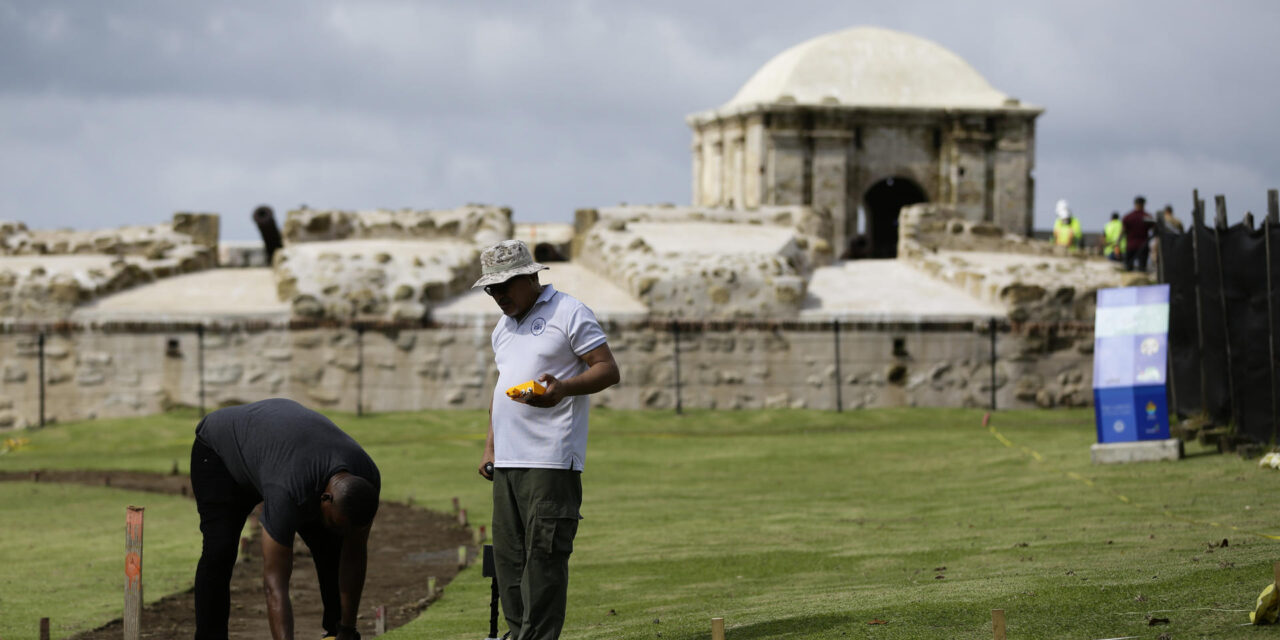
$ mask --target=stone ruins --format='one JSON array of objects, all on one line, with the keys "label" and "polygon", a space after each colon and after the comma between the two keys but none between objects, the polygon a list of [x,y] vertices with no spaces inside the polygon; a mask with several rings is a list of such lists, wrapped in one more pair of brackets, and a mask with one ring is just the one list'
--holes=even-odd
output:
[{"label": "stone ruins", "polygon": [[1067,252],[1029,238],[1036,109],[998,92],[957,56],[919,37],[861,27],[815,38],[770,60],[726,106],[688,118],[694,133],[694,204],[580,208],[572,225],[515,223],[510,208],[473,205],[444,210],[289,210],[278,230],[283,244],[268,265],[261,245],[219,246],[218,215],[178,213],[168,224],[97,231],[32,231],[20,222],[0,225],[0,429],[48,421],[152,413],[178,404],[210,408],[283,394],[322,408],[377,411],[486,407],[495,378],[488,335],[500,312],[484,293],[472,290],[481,249],[503,238],[524,238],[551,268],[540,276],[589,305],[605,325],[622,370],[622,384],[599,395],[595,405],[625,408],[701,408],[932,406],[1080,406],[1091,402],[1092,323],[1097,289],[1145,282],[1104,260]]}]

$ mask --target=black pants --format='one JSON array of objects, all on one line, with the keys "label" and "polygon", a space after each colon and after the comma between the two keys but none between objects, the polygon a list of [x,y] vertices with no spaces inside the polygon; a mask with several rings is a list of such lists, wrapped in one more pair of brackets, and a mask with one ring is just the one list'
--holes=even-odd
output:
[{"label": "black pants", "polygon": [[1146,272],[1150,250],[1149,246],[1145,241],[1139,248],[1126,251],[1125,258],[1125,267],[1127,271],[1137,271]]},{"label": "black pants", "polygon": [[[222,461],[212,449],[197,439],[192,448],[191,467],[191,483],[200,519],[200,528],[203,536],[202,553],[196,570],[195,587],[196,640],[225,640],[228,636],[228,621],[230,609],[230,583],[237,555],[242,529],[249,514],[262,499],[255,489],[242,486],[230,475]],[[341,551],[342,538],[318,526],[298,531],[311,551],[316,567],[324,610],[322,625],[328,635],[335,635],[342,611],[338,584],[338,569]],[[291,541],[277,541],[291,546]]]},{"label": "black pants", "polygon": [[582,497],[581,472],[556,469],[499,469],[494,470],[493,498],[494,502],[493,525],[495,567],[502,608],[514,640],[556,640],[562,630],[567,605],[568,565],[578,527]]}]

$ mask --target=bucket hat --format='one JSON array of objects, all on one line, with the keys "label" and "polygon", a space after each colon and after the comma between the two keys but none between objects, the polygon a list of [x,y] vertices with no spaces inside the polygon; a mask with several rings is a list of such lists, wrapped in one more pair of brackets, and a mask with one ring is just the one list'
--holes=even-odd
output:
[{"label": "bucket hat", "polygon": [[527,245],[523,241],[511,239],[502,241],[485,249],[481,254],[482,276],[473,284],[473,288],[500,283],[517,276],[532,274],[549,268],[535,261]]}]

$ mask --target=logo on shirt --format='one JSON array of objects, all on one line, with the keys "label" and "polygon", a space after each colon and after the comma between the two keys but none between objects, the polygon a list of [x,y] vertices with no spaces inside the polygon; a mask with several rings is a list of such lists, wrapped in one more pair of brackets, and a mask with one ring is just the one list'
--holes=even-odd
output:
[{"label": "logo on shirt", "polygon": [[545,330],[546,326],[546,322],[543,318],[539,317],[535,318],[531,326],[531,331],[533,335],[541,335]]}]

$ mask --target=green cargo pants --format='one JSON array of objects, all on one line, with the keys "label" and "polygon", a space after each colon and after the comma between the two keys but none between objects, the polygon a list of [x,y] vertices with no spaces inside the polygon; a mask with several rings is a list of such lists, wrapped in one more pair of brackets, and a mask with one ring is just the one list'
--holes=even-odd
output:
[{"label": "green cargo pants", "polygon": [[499,469],[494,470],[493,499],[493,539],[495,568],[502,608],[510,629],[511,640],[552,640],[559,637],[564,622],[567,599],[568,563],[580,518],[581,490],[581,472],[561,469]]}]

